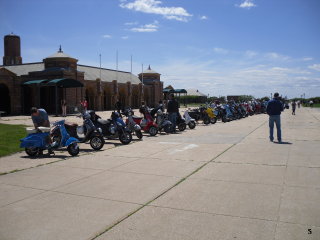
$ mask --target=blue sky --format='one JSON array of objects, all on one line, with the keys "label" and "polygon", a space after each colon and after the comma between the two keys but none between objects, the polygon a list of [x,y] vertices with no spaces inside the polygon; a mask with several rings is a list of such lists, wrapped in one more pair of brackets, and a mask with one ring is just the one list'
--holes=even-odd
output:
[{"label": "blue sky", "polygon": [[[145,69],[150,63],[152,68],[160,73],[165,86],[170,84],[177,88],[195,88],[211,96],[249,94],[258,97],[267,96],[278,90],[283,96],[298,97],[305,93],[306,97],[320,96],[320,0],[86,0],[0,0],[0,31],[1,37],[12,32],[21,37],[23,63],[38,62],[57,51],[61,43],[64,52],[78,59],[80,64],[99,66],[99,54],[102,54],[102,67],[116,69],[116,54],[118,50],[119,70],[130,71],[130,56],[133,55],[133,74],[141,73],[143,63]],[[0,55],[3,56],[3,48],[0,48]]]}]

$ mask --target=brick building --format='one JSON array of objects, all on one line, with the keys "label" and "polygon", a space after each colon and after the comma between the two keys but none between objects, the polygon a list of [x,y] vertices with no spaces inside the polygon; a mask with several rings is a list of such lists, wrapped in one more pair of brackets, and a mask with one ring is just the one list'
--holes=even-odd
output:
[{"label": "brick building", "polygon": [[74,107],[78,106],[82,99],[86,98],[89,104],[89,109],[100,110],[109,110],[113,109],[116,101],[118,100],[125,106],[138,107],[143,100],[150,106],[155,106],[162,98],[163,82],[160,81],[160,74],[149,68],[141,73],[138,77],[129,72],[119,71],[91,66],[87,66],[78,64],[78,60],[64,53],[60,47],[58,52],[48,57],[44,58],[42,62],[28,63],[22,63],[20,48],[20,37],[12,34],[4,36],[4,51],[3,64],[0,68],[0,111],[4,111],[8,114],[29,114],[30,108],[33,106],[45,108],[50,113],[61,113],[60,103],[63,98],[67,101],[67,113],[73,112]]}]

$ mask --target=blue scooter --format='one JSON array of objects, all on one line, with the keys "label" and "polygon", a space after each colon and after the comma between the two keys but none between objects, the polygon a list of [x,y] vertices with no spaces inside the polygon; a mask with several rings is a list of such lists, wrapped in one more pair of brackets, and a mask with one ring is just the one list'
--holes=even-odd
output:
[{"label": "blue scooter", "polygon": [[55,142],[53,143],[53,147],[48,143],[50,138],[50,133],[49,131],[45,132],[42,132],[40,127],[37,132],[28,134],[28,136],[20,140],[21,142],[20,146],[21,148],[25,148],[25,152],[30,156],[35,156],[41,154],[43,150],[44,150],[48,149],[49,153],[54,149],[60,148],[63,147],[67,147],[67,150],[70,155],[74,156],[78,155],[79,151],[79,145],[78,147],[79,140],[73,137],[70,137],[66,130],[64,123],[65,123],[65,120],[61,120],[54,123],[53,122],[53,126],[58,126],[62,136],[60,141],[59,142]]}]

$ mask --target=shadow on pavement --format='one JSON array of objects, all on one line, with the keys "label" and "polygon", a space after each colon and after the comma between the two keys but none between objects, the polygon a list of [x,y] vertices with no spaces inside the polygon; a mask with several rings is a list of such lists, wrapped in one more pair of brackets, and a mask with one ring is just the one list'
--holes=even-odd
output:
[{"label": "shadow on pavement", "polygon": [[287,142],[275,142],[273,143],[286,145],[291,145],[293,143]]}]

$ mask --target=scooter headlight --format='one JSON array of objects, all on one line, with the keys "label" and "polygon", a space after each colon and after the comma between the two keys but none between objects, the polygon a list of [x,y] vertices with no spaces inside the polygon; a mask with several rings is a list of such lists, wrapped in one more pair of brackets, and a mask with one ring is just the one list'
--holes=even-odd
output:
[{"label": "scooter headlight", "polygon": [[109,130],[111,134],[115,134],[116,132],[116,128],[113,126],[112,125],[109,129]]},{"label": "scooter headlight", "polygon": [[84,134],[84,130],[83,126],[78,126],[77,129],[77,133],[80,134]]},{"label": "scooter headlight", "polygon": [[98,132],[102,134],[102,129],[100,128],[96,129],[98,130]]}]

